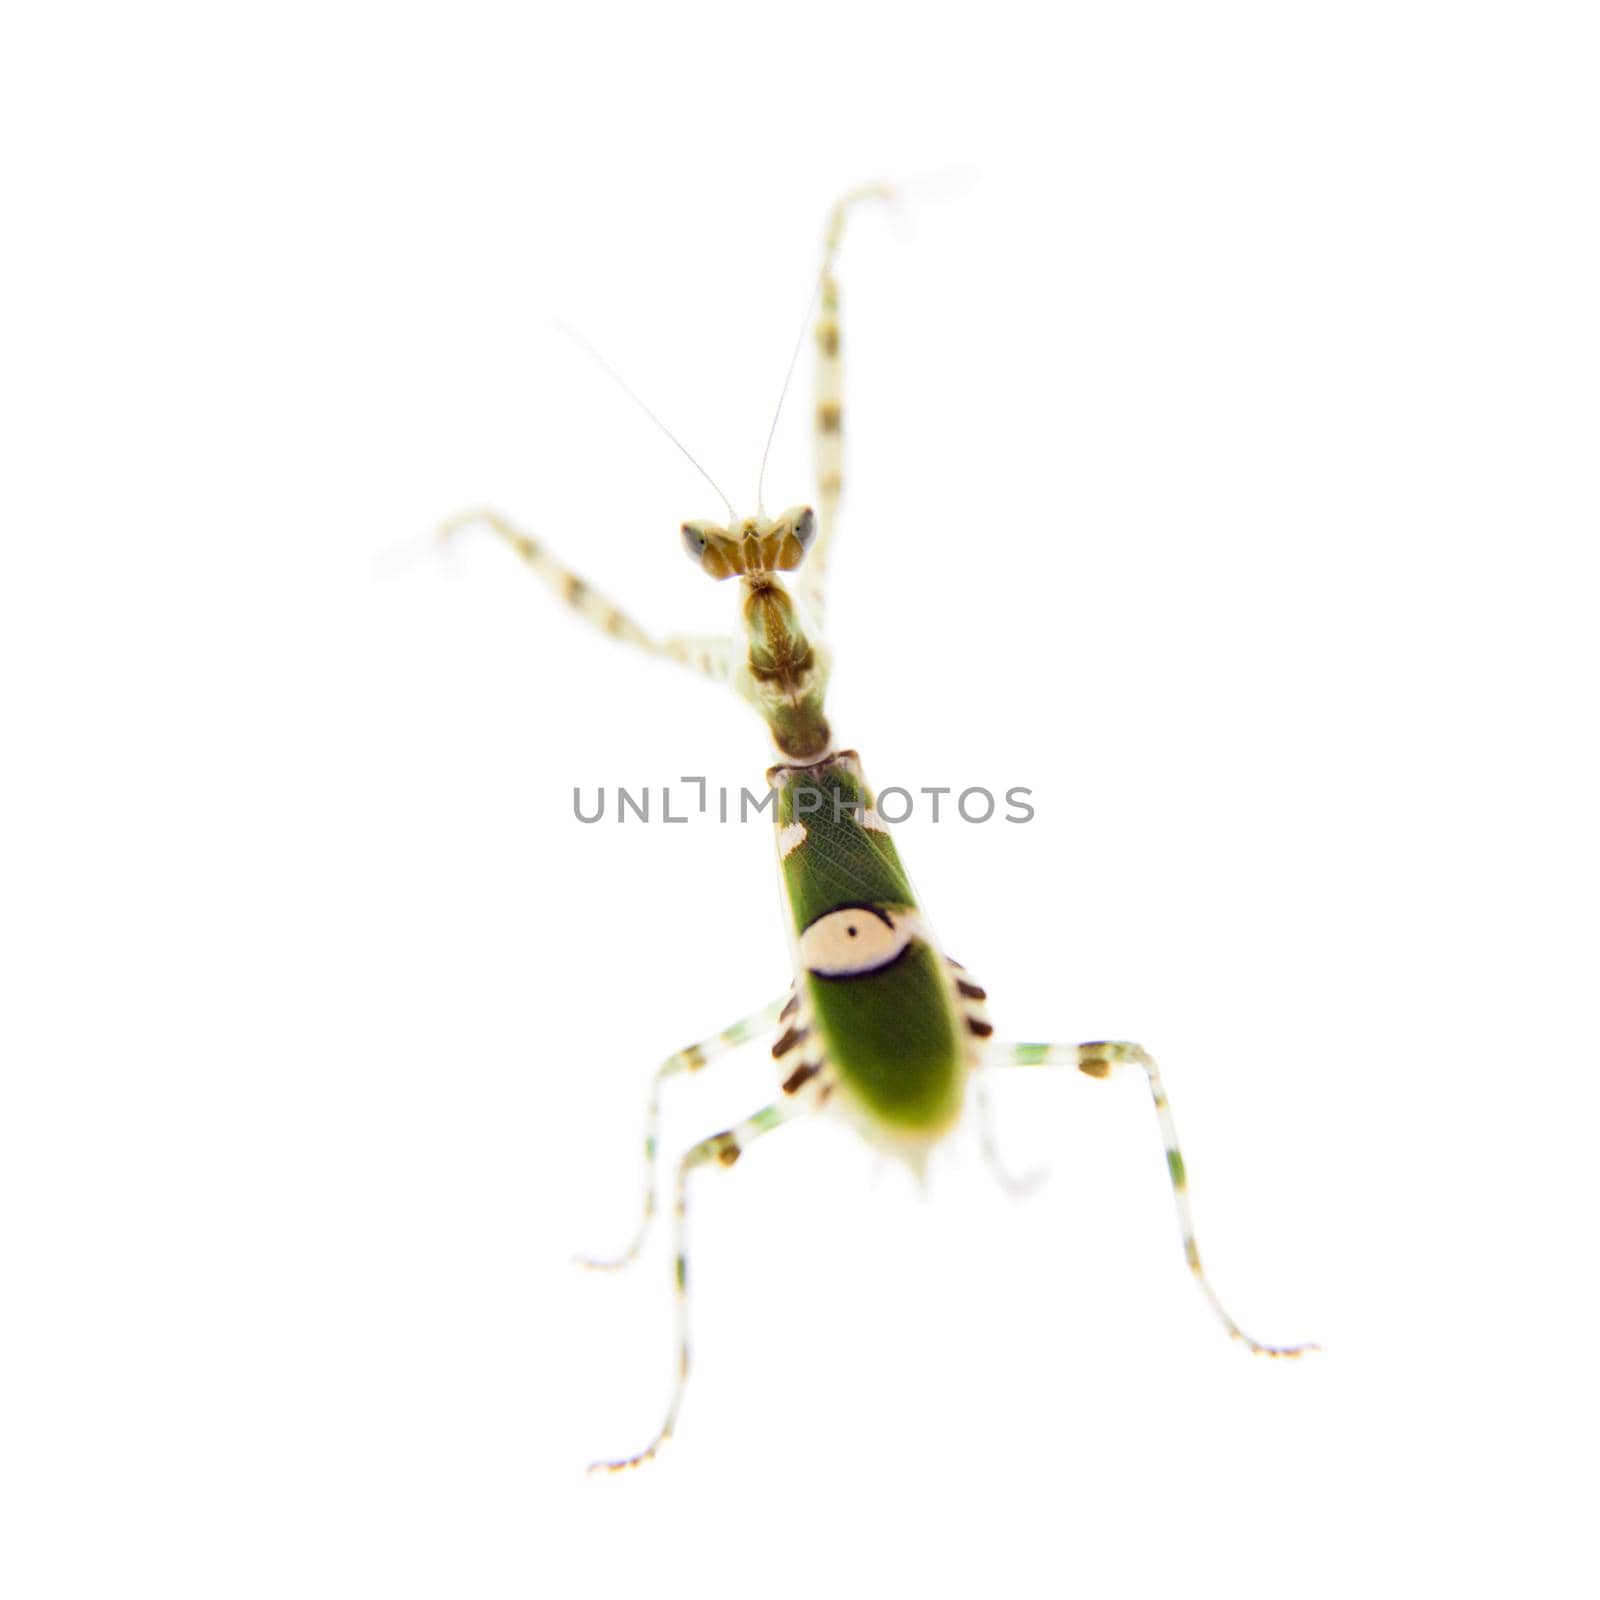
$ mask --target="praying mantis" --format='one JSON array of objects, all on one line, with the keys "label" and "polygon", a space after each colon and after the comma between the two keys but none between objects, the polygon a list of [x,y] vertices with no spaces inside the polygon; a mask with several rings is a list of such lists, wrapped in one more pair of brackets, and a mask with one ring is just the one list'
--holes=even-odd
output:
[{"label": "praying mantis", "polygon": [[984,1086],[995,1067],[1068,1067],[1100,1080],[1121,1069],[1143,1073],[1153,1100],[1188,1269],[1229,1336],[1256,1356],[1297,1357],[1315,1345],[1267,1345],[1251,1337],[1229,1316],[1202,1267],[1191,1214],[1186,1169],[1162,1077],[1153,1057],[1137,1042],[1017,1043],[995,1039],[982,986],[941,949],[915,896],[855,750],[838,748],[823,707],[832,663],[824,635],[828,566],[844,485],[841,324],[836,262],[851,213],[861,203],[888,197],[881,185],[844,194],[827,217],[813,318],[815,501],[769,517],[759,504],[754,515],[683,522],[680,537],[691,560],[714,581],[738,580],[739,634],[725,637],[657,636],[638,624],[535,539],[493,508],[468,511],[443,524],[446,536],[478,524],[498,535],[578,616],[617,641],[729,686],[761,715],[778,758],[768,772],[793,974],[787,990],[750,1015],[665,1058],[651,1082],[645,1113],[643,1206],[636,1236],[622,1255],[586,1265],[619,1268],[639,1257],[656,1215],[660,1112],[665,1085],[746,1043],[771,1034],[776,1093],[765,1107],[693,1145],[679,1160],[672,1187],[671,1217],[676,1366],[670,1401],[655,1436],[632,1456],[593,1463],[592,1472],[618,1472],[652,1460],[676,1431],[690,1372],[688,1182],[699,1169],[732,1168],[755,1143],[778,1128],[827,1109],[847,1118],[872,1144],[917,1169],[960,1122],[973,1086],[982,1148],[997,1170]]}]

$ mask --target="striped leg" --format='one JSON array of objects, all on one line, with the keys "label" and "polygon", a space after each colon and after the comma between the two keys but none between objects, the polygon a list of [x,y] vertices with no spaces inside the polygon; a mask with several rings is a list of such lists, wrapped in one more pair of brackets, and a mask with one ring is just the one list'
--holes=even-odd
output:
[{"label": "striped leg", "polygon": [[615,1258],[579,1258],[579,1265],[605,1271],[622,1267],[636,1259],[643,1246],[656,1209],[656,1173],[661,1095],[664,1081],[680,1073],[690,1073],[774,1027],[792,995],[782,997],[707,1039],[671,1054],[653,1075],[646,1111],[644,1141],[644,1184],[642,1214],[636,1235],[626,1251]]},{"label": "striped leg", "polygon": [[655,1438],[638,1454],[618,1460],[593,1462],[590,1472],[613,1472],[637,1466],[653,1458],[674,1432],[688,1380],[691,1365],[688,1326],[687,1179],[696,1168],[708,1165],[732,1167],[746,1148],[764,1134],[812,1109],[811,1102],[803,1099],[781,1099],[725,1131],[700,1142],[686,1153],[679,1165],[674,1208],[674,1269],[677,1366],[673,1390],[666,1416]]},{"label": "striped leg", "polygon": [[829,555],[843,485],[842,405],[843,397],[839,293],[834,268],[851,207],[864,200],[891,198],[891,191],[883,185],[870,185],[851,191],[836,201],[825,231],[819,310],[815,328],[816,352],[814,374],[814,452],[817,487],[817,532],[814,544],[796,580],[799,591],[820,619],[822,614]]},{"label": "striped leg", "polygon": [[482,523],[500,537],[540,576],[553,593],[594,627],[651,655],[669,658],[720,683],[730,681],[734,645],[728,638],[673,635],[659,639],[649,633],[531,537],[511,524],[502,514],[488,507],[460,513],[440,526],[441,535],[448,538],[468,526]]},{"label": "striped leg", "polygon": [[1206,1299],[1230,1335],[1253,1353],[1273,1357],[1294,1357],[1319,1347],[1313,1344],[1278,1346],[1264,1345],[1244,1332],[1226,1311],[1209,1282],[1201,1264],[1187,1192],[1186,1171],[1170,1107],[1156,1062],[1139,1044],[1125,1042],[1098,1042],[1075,1045],[1027,1044],[997,1045],[993,1059],[999,1065],[1032,1066],[1073,1065],[1090,1077],[1105,1078],[1119,1065],[1132,1064],[1143,1069],[1148,1081],[1165,1149],[1187,1265]]}]

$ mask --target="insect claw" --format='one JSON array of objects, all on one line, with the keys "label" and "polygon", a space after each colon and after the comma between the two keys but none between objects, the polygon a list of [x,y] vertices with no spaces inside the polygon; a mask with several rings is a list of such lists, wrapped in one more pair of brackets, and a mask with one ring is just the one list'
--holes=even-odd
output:
[{"label": "insect claw", "polygon": [[609,1271],[618,1270],[631,1264],[638,1256],[640,1249],[636,1246],[619,1256],[607,1258],[600,1258],[576,1254],[569,1259],[574,1267],[592,1271]]},{"label": "insect claw", "polygon": [[639,1467],[655,1456],[663,1440],[658,1439],[643,1450],[633,1456],[617,1460],[599,1460],[589,1463],[586,1469],[587,1476],[615,1475]]},{"label": "insect claw", "polygon": [[1282,1359],[1297,1359],[1307,1353],[1320,1352],[1322,1347],[1313,1341],[1289,1346],[1274,1346],[1263,1344],[1241,1333],[1241,1339],[1251,1354]]}]

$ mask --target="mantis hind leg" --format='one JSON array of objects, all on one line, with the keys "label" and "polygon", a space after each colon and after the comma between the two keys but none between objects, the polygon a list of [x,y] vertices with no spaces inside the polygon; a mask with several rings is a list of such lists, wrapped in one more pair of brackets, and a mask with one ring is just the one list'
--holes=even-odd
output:
[{"label": "mantis hind leg", "polygon": [[1175,1123],[1157,1064],[1143,1047],[1131,1042],[1104,1041],[1081,1044],[998,1044],[993,1047],[994,1064],[1016,1066],[1073,1066],[1088,1076],[1102,1080],[1122,1065],[1140,1068],[1146,1076],[1166,1154],[1167,1167],[1177,1213],[1186,1264],[1206,1300],[1231,1337],[1255,1354],[1278,1358],[1293,1358],[1319,1347],[1311,1343],[1280,1346],[1264,1344],[1246,1333],[1226,1310],[1205,1273],[1198,1248],[1188,1194],[1187,1170],[1179,1143]]},{"label": "mantis hind leg", "polygon": [[812,1109],[812,1101],[784,1098],[691,1148],[679,1163],[673,1214],[675,1323],[677,1357],[674,1384],[667,1412],[657,1434],[645,1448],[628,1457],[591,1463],[590,1472],[615,1472],[638,1466],[653,1458],[675,1431],[691,1368],[688,1315],[687,1180],[698,1167],[709,1166],[727,1168],[733,1166],[747,1148],[763,1135]]},{"label": "mantis hind leg", "polygon": [[579,1264],[595,1270],[614,1270],[635,1261],[644,1246],[656,1209],[656,1179],[660,1109],[664,1082],[680,1074],[697,1072],[711,1061],[774,1028],[789,1001],[788,994],[703,1040],[672,1053],[658,1068],[651,1081],[646,1111],[643,1146],[644,1172],[642,1213],[633,1241],[621,1255],[605,1258],[579,1257]]}]

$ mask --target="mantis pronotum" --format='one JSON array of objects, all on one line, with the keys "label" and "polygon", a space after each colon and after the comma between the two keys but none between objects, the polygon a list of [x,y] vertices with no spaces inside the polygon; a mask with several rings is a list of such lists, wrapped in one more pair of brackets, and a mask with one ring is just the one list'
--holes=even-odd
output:
[{"label": "mantis pronotum", "polygon": [[579,615],[612,637],[729,685],[763,716],[780,761],[768,771],[794,967],[790,988],[759,1011],[668,1057],[653,1078],[645,1117],[643,1211],[635,1239],[622,1256],[588,1265],[617,1268],[637,1258],[655,1214],[659,1111],[663,1084],[752,1039],[775,1032],[776,1095],[767,1107],[692,1146],[678,1163],[671,1210],[677,1350],[676,1381],[656,1436],[634,1456],[594,1464],[593,1470],[616,1471],[650,1460],[675,1430],[689,1375],[687,1196],[689,1174],[702,1167],[731,1167],[763,1134],[826,1106],[847,1116],[870,1141],[918,1168],[961,1117],[970,1079],[977,1085],[980,1142],[995,1167],[983,1084],[990,1068],[1068,1066],[1099,1079],[1124,1066],[1145,1073],[1165,1148],[1187,1266],[1229,1335],[1255,1354],[1289,1358],[1315,1346],[1268,1346],[1250,1337],[1228,1315],[1203,1272],[1189,1209],[1185,1168],[1160,1072],[1151,1056],[1136,1043],[1039,1044],[999,1042],[985,1014],[985,991],[934,943],[854,751],[837,749],[823,709],[831,661],[822,638],[827,565],[843,484],[840,314],[835,262],[852,206],[884,190],[856,190],[835,204],[826,226],[814,329],[816,509],[798,506],[778,515],[731,516],[726,526],[691,520],[680,531],[689,556],[714,580],[738,577],[742,638],[655,637],[495,510],[479,510],[451,519],[445,532],[481,522],[498,535]]}]

